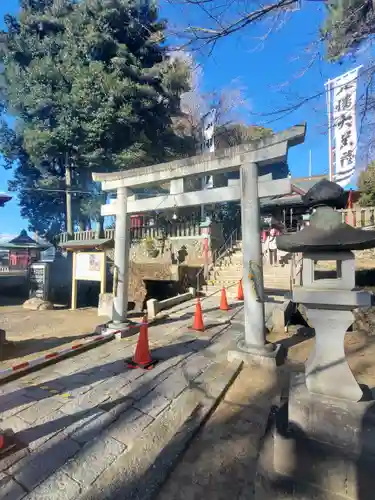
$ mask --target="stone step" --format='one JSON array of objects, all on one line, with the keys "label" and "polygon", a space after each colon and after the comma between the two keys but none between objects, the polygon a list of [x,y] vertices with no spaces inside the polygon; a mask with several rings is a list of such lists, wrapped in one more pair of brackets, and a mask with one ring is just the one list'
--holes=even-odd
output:
[{"label": "stone step", "polygon": [[[228,282],[216,282],[212,285],[204,286],[201,291],[207,295],[210,295],[214,293],[220,293],[223,287],[226,288],[227,295],[235,297],[237,295],[237,291],[238,283]],[[272,282],[268,281],[264,283],[265,289],[279,290],[290,291],[290,286],[289,282],[278,282],[274,281]]]},{"label": "stone step", "polygon": [[273,277],[272,277],[264,277],[264,280],[263,280],[265,284],[287,284],[289,287],[290,279]]},{"label": "stone step", "polygon": [[[227,281],[232,279],[234,281],[238,281],[243,278],[244,274],[243,272],[234,272],[229,270],[226,272],[211,272],[209,276],[209,281],[213,280],[216,281],[220,280]],[[275,274],[263,273],[264,280],[273,280],[288,281],[289,283],[290,278],[290,274]]]},{"label": "stone step", "polygon": [[290,284],[285,282],[279,282],[273,281],[275,282],[267,281],[264,284],[265,288],[276,289],[289,290],[290,288]]},{"label": "stone step", "polygon": [[224,270],[224,271],[230,269],[239,270],[237,271],[242,271],[243,267],[242,263],[241,265],[227,264],[228,265],[215,266],[213,270],[217,271]]},{"label": "stone step", "polygon": [[243,257],[242,253],[240,254],[234,254],[225,258],[220,261],[222,262],[231,264],[234,263],[242,263],[243,261]]},{"label": "stone step", "polygon": [[224,287],[226,288],[232,286],[237,286],[240,280],[238,279],[232,279],[224,280],[226,279],[222,279],[218,280],[213,280],[207,284],[211,285],[216,286],[221,288]]},{"label": "stone step", "polygon": [[[265,273],[269,273],[281,275],[288,275],[290,274],[290,270],[289,266],[277,266],[275,267],[267,265],[263,265],[263,272]],[[242,270],[243,268],[243,264],[241,260],[241,263],[235,264],[231,263],[233,264],[228,263],[215,266],[214,267],[213,269],[217,271],[221,270],[225,270],[225,271],[229,269]]]},{"label": "stone step", "polygon": [[241,270],[236,271],[236,270],[229,269],[225,271],[218,271],[210,273],[210,279],[220,279],[229,280],[227,279],[240,280],[243,276],[243,271]]},{"label": "stone step", "polygon": [[289,277],[282,277],[268,276],[264,276],[263,281],[266,283],[289,283],[290,281]]},{"label": "stone step", "polygon": [[226,292],[228,299],[232,299],[236,298],[237,294],[237,286],[229,287],[230,288],[225,287],[225,285],[220,285],[216,286],[210,285],[211,286],[203,287],[201,291],[205,296],[209,296],[215,294],[217,294],[219,298],[223,286],[226,288]]}]

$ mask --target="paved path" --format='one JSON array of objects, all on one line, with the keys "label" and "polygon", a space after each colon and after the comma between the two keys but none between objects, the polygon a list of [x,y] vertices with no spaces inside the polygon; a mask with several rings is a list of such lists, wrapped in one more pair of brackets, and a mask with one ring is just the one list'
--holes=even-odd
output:
[{"label": "paved path", "polygon": [[[119,341],[114,340],[88,351],[24,376],[0,387],[1,429],[12,429],[24,446],[16,452],[0,460],[0,496],[2,500],[59,500],[152,499],[152,491],[141,478],[150,476],[148,470],[155,472],[155,489],[162,475],[155,465],[158,461],[163,472],[193,431],[209,414],[215,403],[236,374],[240,365],[226,363],[227,349],[243,331],[242,305],[237,302],[229,313],[218,310],[219,296],[211,296],[202,301],[206,331],[202,334],[190,330],[195,308],[194,301],[176,306],[163,324],[156,324],[148,329],[153,356],[159,361],[153,370],[147,371],[127,369],[123,360],[133,355],[137,336]],[[175,435],[179,436],[178,443],[172,445]],[[158,456],[167,449],[167,458]]]},{"label": "paved path", "polygon": [[211,500],[254,500],[255,479],[259,454],[271,407],[279,395],[278,385],[274,373],[266,369],[244,368],[227,392],[210,419],[203,427],[163,486],[155,500],[196,500],[200,499]]},{"label": "paved path", "polygon": [[149,333],[153,355],[160,361],[152,371],[130,370],[124,366],[124,359],[133,355],[136,338],[111,342],[22,377],[0,387],[1,429],[13,429],[26,448],[0,460],[0,488],[2,500],[63,500],[75,499],[85,492],[117,458],[127,453],[136,437],[168,409],[173,401],[216,361],[217,355],[233,339],[231,335],[227,335],[223,344],[215,352],[215,344],[208,343],[228,328],[228,320],[240,311],[241,307],[234,308],[229,314],[217,310],[218,297],[211,297],[202,302],[207,330],[204,334],[196,334],[189,329],[194,311],[194,303],[177,305],[166,324],[151,326]]}]

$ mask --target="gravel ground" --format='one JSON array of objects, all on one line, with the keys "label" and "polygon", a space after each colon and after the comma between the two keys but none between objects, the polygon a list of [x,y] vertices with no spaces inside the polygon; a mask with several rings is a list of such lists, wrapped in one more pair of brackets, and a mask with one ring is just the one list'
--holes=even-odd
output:
[{"label": "gravel ground", "polygon": [[0,366],[1,370],[19,362],[34,358],[78,340],[94,332],[96,326],[107,321],[106,317],[98,317],[96,308],[79,309],[74,311],[66,309],[59,309],[48,311],[31,311],[23,309],[22,306],[1,306],[0,327],[6,331],[6,338],[9,342],[4,346]]},{"label": "gravel ground", "polygon": [[[371,388],[375,388],[375,336],[369,335],[360,331],[347,332],[345,340],[345,350],[349,364],[358,382],[367,385]],[[288,347],[288,363],[294,369],[302,372],[304,364],[313,348],[315,340],[314,338],[310,338],[302,333],[304,329],[301,329],[301,333],[297,332],[297,327],[291,327],[288,334],[277,332],[272,332],[268,337],[268,341],[281,343]]]}]

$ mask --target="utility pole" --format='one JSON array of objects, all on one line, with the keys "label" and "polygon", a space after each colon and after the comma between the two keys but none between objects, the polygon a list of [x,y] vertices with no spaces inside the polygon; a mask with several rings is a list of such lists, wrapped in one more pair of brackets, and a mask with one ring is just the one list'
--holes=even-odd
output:
[{"label": "utility pole", "polygon": [[73,237],[73,230],[72,209],[72,192],[71,194],[72,181],[71,166],[69,160],[69,156],[67,152],[65,162],[65,174],[66,196],[66,227],[69,239]]}]

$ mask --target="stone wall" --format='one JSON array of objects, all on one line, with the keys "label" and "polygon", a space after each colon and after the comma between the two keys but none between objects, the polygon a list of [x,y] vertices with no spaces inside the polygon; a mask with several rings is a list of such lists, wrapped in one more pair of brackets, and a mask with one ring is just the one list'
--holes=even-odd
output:
[{"label": "stone wall", "polygon": [[[176,293],[185,291],[189,286],[196,286],[198,272],[204,264],[204,235],[192,236],[171,237],[164,240],[156,239],[134,241],[131,246],[130,253],[129,292],[129,301],[136,310],[141,310],[148,296],[147,281],[163,281],[160,287],[172,286],[165,282],[175,282]],[[70,305],[72,280],[72,256],[70,252],[65,256],[61,254],[56,255],[55,261],[51,265],[50,278],[51,288],[51,300],[60,303]],[[96,282],[78,281],[78,307],[89,306],[97,307],[100,288],[100,284]],[[220,248],[224,242],[222,225],[214,222],[211,226],[211,234],[208,238],[209,242],[209,264],[215,251]],[[107,280],[107,292],[113,292],[113,269],[114,249],[108,249],[107,254],[108,259]]]},{"label": "stone wall", "polygon": [[[152,239],[148,240],[134,241],[131,246],[130,253],[130,261],[137,263],[149,264],[151,263],[178,265],[182,264],[192,266],[202,266],[204,263],[204,236],[179,236],[175,237],[169,237],[164,240]],[[211,227],[211,234],[208,238],[209,246],[209,263],[211,263],[212,255],[224,244],[223,228],[221,223],[214,223]]]}]

